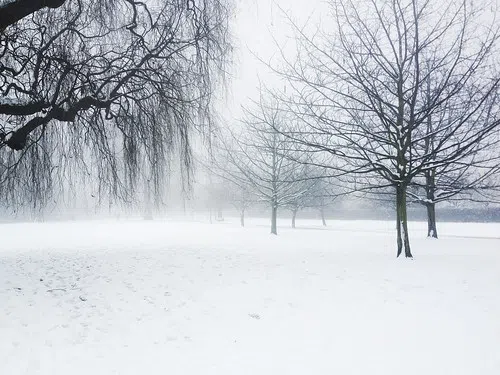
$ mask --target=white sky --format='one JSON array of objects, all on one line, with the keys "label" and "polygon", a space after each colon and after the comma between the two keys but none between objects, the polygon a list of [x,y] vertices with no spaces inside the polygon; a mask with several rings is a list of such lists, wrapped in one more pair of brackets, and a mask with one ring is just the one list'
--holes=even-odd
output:
[{"label": "white sky", "polygon": [[[292,35],[289,25],[283,14],[283,10],[290,14],[297,24],[305,24],[309,19],[309,24],[315,24],[323,18],[325,25],[329,23],[328,19],[329,7],[326,0],[237,0],[232,29],[234,48],[234,64],[231,70],[232,76],[228,89],[227,100],[222,105],[222,115],[230,122],[241,117],[241,105],[249,105],[249,98],[258,98],[259,79],[268,86],[281,85],[280,81],[253,55],[255,54],[266,62],[277,52],[273,36],[281,46],[286,44],[289,48],[293,48],[293,41],[286,37]],[[488,13],[492,18],[496,9],[500,9],[500,0],[471,0],[477,5],[482,1],[486,10],[491,8],[491,12],[485,12],[484,16],[488,17]],[[486,22],[491,23],[489,18]]]},{"label": "white sky", "polygon": [[[235,46],[234,57],[234,65],[232,69],[232,78],[229,89],[227,103],[221,112],[228,121],[241,116],[241,105],[249,104],[248,98],[257,98],[259,93],[259,79],[268,86],[272,82],[278,83],[277,78],[270,73],[267,67],[258,61],[254,54],[267,61],[277,52],[273,36],[281,46],[287,41],[287,36],[291,36],[290,28],[282,12],[287,11],[298,23],[305,23],[309,17],[316,18],[328,7],[323,0],[239,0],[236,8],[234,22],[232,26],[233,41]],[[289,40],[287,45],[291,44]]]}]

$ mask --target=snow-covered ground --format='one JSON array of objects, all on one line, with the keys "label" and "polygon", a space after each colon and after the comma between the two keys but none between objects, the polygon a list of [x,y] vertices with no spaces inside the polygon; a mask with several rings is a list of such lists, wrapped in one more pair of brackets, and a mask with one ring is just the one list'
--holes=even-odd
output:
[{"label": "snow-covered ground", "polygon": [[250,374],[255,375],[304,374],[419,374],[496,374],[500,372],[500,224],[439,224],[441,240],[426,240],[424,223],[410,223],[415,260],[395,259],[394,222],[332,221],[326,229],[314,221],[298,221],[299,228],[292,230],[284,220],[278,237],[270,236],[266,220],[247,220],[248,228],[238,228],[237,220],[215,224],[140,220],[116,222],[90,222],[0,225],[0,374],[88,375],[109,374]]}]

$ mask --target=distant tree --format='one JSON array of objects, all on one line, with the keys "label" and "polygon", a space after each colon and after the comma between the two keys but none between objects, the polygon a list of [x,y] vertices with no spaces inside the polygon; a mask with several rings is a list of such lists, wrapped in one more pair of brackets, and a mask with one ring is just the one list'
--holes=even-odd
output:
[{"label": "distant tree", "polygon": [[230,132],[221,142],[219,156],[223,162],[217,165],[225,165],[220,170],[223,177],[238,185],[242,189],[249,189],[258,201],[269,203],[271,210],[271,234],[277,234],[277,216],[279,207],[289,207],[303,195],[308,188],[300,177],[304,175],[305,164],[297,162],[300,156],[294,146],[279,130],[286,126],[286,119],[277,102],[267,101],[262,96],[259,101],[254,103],[254,107],[245,109],[245,116],[242,122],[243,128],[239,133]]},{"label": "distant tree", "polygon": [[[311,204],[311,198],[310,194],[316,181],[311,174],[311,169],[309,165],[305,164],[299,168],[297,170],[292,177],[296,186],[296,193],[290,196],[290,198],[284,207],[290,210],[292,215],[291,222],[292,228],[296,228],[296,217],[299,211],[303,210]],[[293,157],[297,154],[294,153],[289,155]],[[295,163],[300,161],[294,158]]]},{"label": "distant tree", "polygon": [[207,188],[208,198],[208,203],[210,214],[210,220],[212,223],[212,216],[217,221],[224,221],[223,210],[225,205],[228,201],[228,192],[226,187],[224,183],[218,179],[210,178],[209,186],[208,184]]},{"label": "distant tree", "polygon": [[296,183],[299,188],[296,195],[292,196],[287,206],[292,213],[292,228],[296,228],[296,217],[299,211],[310,208],[318,209],[321,216],[323,226],[326,226],[325,209],[337,196],[329,184],[330,180],[326,174],[327,170],[315,166],[316,163],[313,155],[309,154],[304,149],[299,153],[302,157],[294,160],[302,166],[298,168],[298,172],[294,177]]},{"label": "distant tree", "polygon": [[[339,186],[338,182],[333,183],[332,179],[327,177],[323,177],[318,179],[312,188],[310,192],[310,202],[309,207],[311,207],[318,210],[320,215],[321,221],[323,226],[327,226],[325,212],[332,204],[338,197],[349,194],[348,188],[347,190],[345,186]],[[326,172],[320,170],[318,175],[324,174]]]},{"label": "distant tree", "polygon": [[251,191],[250,187],[241,187],[237,185],[233,184],[229,188],[229,196],[230,202],[239,213],[241,227],[245,227],[245,216],[247,211],[255,202],[255,198]]},{"label": "distant tree", "polygon": [[[205,154],[205,157],[199,157],[197,161],[203,168],[203,170],[209,177],[210,184],[204,188],[209,192],[214,191],[209,199],[215,200],[219,206],[226,202],[231,205],[238,211],[240,218],[240,225],[244,228],[246,211],[251,205],[255,204],[258,199],[255,195],[251,185],[247,183],[246,178],[229,160],[228,152],[231,138],[231,132],[226,130],[222,133],[227,135],[223,139],[219,136],[216,141],[216,147]],[[218,188],[214,190],[211,186],[216,185]]]}]

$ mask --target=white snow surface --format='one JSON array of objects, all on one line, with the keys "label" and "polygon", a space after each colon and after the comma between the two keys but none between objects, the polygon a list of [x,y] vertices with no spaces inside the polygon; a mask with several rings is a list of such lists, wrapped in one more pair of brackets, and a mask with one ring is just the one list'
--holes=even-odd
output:
[{"label": "white snow surface", "polygon": [[281,221],[279,237],[270,235],[266,220],[247,220],[248,228],[239,228],[236,220],[215,224],[187,222],[145,221],[0,224],[0,374],[86,375],[131,374],[365,374],[404,375],[454,374],[499,374],[500,365],[500,224],[439,224],[439,241],[426,240],[426,223],[409,223],[415,260],[395,259],[395,222],[333,221],[325,229],[313,221],[299,221],[297,230],[290,229],[288,221]]}]

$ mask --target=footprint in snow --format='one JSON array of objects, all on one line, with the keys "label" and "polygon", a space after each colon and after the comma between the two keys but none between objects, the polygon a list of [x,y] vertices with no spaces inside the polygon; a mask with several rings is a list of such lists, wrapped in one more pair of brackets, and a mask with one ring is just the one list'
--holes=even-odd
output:
[{"label": "footprint in snow", "polygon": [[248,314],[251,318],[259,320],[260,319],[260,315],[253,313],[252,314]]}]

